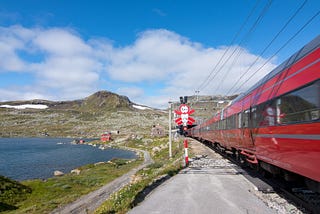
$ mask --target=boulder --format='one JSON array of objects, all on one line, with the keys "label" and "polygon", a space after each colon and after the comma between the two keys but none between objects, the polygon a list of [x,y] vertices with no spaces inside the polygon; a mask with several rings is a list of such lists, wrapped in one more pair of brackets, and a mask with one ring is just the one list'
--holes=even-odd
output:
[{"label": "boulder", "polygon": [[56,170],[55,172],[54,170],[54,176],[60,176],[64,175],[64,173],[60,171]]},{"label": "boulder", "polygon": [[77,169],[73,169],[72,171],[71,169],[71,173],[76,173],[74,174],[79,175],[81,171],[82,170]]},{"label": "boulder", "polygon": [[105,164],[105,162],[96,162],[98,163],[94,163],[94,166]]},{"label": "boulder", "polygon": [[160,152],[161,150],[161,148],[159,147],[154,147],[153,149],[152,147],[152,152],[156,153],[154,152]]}]

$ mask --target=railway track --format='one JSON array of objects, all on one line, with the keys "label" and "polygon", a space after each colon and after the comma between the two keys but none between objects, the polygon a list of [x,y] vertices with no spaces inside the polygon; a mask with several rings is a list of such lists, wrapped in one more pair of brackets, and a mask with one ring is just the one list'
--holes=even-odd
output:
[{"label": "railway track", "polygon": [[[283,179],[271,177],[270,178],[263,176],[259,170],[250,168],[249,166],[244,163],[240,163],[230,154],[225,151],[219,147],[216,147],[210,143],[200,142],[209,148],[216,152],[234,164],[238,166],[239,173],[241,173],[255,186],[258,191],[266,195],[270,194],[275,193],[279,195],[287,201],[292,204],[302,213],[312,214],[316,214],[320,213],[320,194],[310,190],[306,187],[299,183],[290,183],[283,180]],[[296,213],[292,207],[284,213]],[[281,201],[279,205],[288,206],[285,202]]]}]

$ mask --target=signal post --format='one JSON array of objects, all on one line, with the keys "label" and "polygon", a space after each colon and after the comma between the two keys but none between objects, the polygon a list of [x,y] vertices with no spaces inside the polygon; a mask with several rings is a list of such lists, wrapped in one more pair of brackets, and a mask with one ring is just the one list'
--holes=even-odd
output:
[{"label": "signal post", "polygon": [[185,166],[188,166],[189,161],[188,158],[188,142],[186,136],[186,132],[188,128],[188,124],[190,127],[195,121],[190,115],[195,112],[195,110],[190,108],[187,104],[186,106],[187,101],[187,97],[185,96],[184,98],[180,97],[180,99],[181,105],[180,105],[178,110],[174,110],[174,112],[178,115],[180,115],[180,117],[175,120],[175,121],[179,127],[179,130],[180,134],[185,136],[184,141],[184,152]]}]

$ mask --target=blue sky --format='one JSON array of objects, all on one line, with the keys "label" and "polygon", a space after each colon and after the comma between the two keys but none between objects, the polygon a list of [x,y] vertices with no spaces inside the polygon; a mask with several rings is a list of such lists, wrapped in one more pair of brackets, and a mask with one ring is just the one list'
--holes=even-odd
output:
[{"label": "blue sky", "polygon": [[[320,11],[320,1],[316,0],[227,0],[223,1],[211,0],[135,0],[99,0],[67,0],[27,0],[2,0],[0,4],[0,101],[33,99],[68,100],[83,98],[99,90],[106,90],[127,96],[134,102],[160,108],[165,108],[169,100],[177,100],[180,95],[193,95],[198,89],[202,95],[230,94],[239,93],[244,91],[311,40],[319,35],[320,15],[312,17]],[[289,39],[293,39],[284,47],[278,51]],[[302,28],[301,32],[294,36]],[[246,81],[249,76],[253,77]]]}]

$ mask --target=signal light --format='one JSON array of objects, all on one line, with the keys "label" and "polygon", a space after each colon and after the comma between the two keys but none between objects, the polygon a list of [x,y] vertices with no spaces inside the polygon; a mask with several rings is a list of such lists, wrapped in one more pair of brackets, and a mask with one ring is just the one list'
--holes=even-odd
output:
[{"label": "signal light", "polygon": [[184,101],[182,95],[180,98],[180,102],[182,105]]},{"label": "signal light", "polygon": [[178,132],[178,134],[186,136],[187,134],[188,127],[187,126],[179,125],[178,128],[177,134]]},{"label": "signal light", "polygon": [[181,97],[183,96],[179,97],[180,99],[180,103],[182,104],[186,104],[188,99],[188,97],[187,96]]}]

